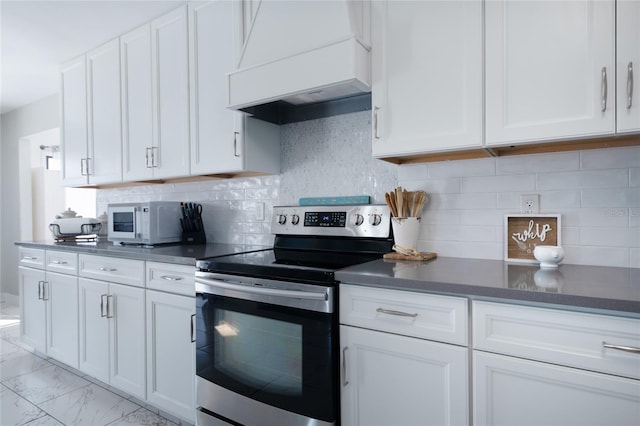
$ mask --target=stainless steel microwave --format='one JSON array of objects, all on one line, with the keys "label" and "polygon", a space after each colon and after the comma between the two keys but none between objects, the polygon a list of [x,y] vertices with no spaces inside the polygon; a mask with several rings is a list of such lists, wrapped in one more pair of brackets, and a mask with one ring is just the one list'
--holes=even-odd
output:
[{"label": "stainless steel microwave", "polygon": [[108,228],[107,239],[115,244],[129,244],[154,245],[181,241],[180,213],[180,202],[142,202],[140,203],[121,203],[108,205]]}]

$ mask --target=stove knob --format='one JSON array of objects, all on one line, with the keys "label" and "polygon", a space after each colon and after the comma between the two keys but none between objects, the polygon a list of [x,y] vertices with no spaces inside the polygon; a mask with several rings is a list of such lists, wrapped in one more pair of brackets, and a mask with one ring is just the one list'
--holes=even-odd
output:
[{"label": "stove knob", "polygon": [[382,220],[381,215],[377,214],[372,214],[374,215],[370,215],[369,221],[371,225],[376,226],[380,224]]},{"label": "stove knob", "polygon": [[283,225],[286,223],[286,215],[282,214],[279,214],[277,220],[278,224]]},{"label": "stove knob", "polygon": [[364,222],[364,218],[362,214],[355,214],[354,219],[354,223],[356,226],[360,226]]},{"label": "stove knob", "polygon": [[293,225],[297,225],[299,222],[299,216],[295,214],[291,216],[291,222]]}]

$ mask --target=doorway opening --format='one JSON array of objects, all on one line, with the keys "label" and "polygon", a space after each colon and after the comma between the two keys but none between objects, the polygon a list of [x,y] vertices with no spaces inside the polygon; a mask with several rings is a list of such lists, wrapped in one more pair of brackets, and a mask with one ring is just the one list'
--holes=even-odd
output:
[{"label": "doorway opening", "polygon": [[20,223],[20,241],[51,241],[53,237],[48,227],[58,214],[64,210],[71,209],[81,216],[86,217],[96,217],[96,190],[92,188],[65,188],[62,183],[60,151],[60,135],[58,127],[21,138],[19,147]]}]

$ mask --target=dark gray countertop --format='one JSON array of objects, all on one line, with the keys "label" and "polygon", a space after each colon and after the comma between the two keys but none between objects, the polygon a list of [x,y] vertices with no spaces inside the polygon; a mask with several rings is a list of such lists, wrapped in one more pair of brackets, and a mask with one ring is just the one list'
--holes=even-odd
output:
[{"label": "dark gray countertop", "polygon": [[142,260],[162,262],[195,266],[196,259],[270,248],[272,246],[250,246],[238,244],[225,244],[215,243],[199,245],[184,245],[180,244],[162,245],[151,248],[147,247],[114,245],[110,242],[101,240],[96,242],[64,242],[42,241],[16,242],[15,244],[20,246],[52,250],[74,251],[74,252]]},{"label": "dark gray countertop", "polygon": [[347,268],[337,272],[336,277],[341,283],[393,289],[467,296],[477,299],[502,299],[512,302],[553,304],[582,309],[604,310],[640,314],[640,269],[561,264],[558,269],[540,269],[537,264],[512,264],[495,260],[481,260],[443,257],[427,262],[379,260]]}]

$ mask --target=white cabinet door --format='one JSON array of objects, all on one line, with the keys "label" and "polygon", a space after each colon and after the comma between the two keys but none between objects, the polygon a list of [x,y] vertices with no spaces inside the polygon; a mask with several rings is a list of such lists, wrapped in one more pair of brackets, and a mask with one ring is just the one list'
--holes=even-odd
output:
[{"label": "white cabinet door", "polygon": [[78,369],[78,280],[78,276],[47,272],[46,277],[48,293],[46,297],[47,301],[47,354],[52,357],[73,367]]},{"label": "white cabinet door", "polygon": [[614,0],[537,1],[496,0],[485,2],[486,66],[486,142],[487,146],[612,134],[615,128],[615,74]]},{"label": "white cabinet door", "polygon": [[165,409],[170,412],[183,418],[191,423],[195,423],[195,350],[193,320],[195,313],[195,301],[194,297],[176,295],[155,291],[146,291],[147,355],[147,399],[152,403]]},{"label": "white cabinet door", "polygon": [[204,3],[194,3],[189,5],[189,34],[191,89],[191,173],[197,174],[223,172],[242,168],[242,159],[234,150],[234,116],[240,114],[226,108],[227,94],[227,73],[233,70],[234,47],[233,36],[232,2],[218,0]]},{"label": "white cabinet door", "polygon": [[340,326],[340,332],[342,361],[341,366],[341,413],[343,425],[379,426],[398,425],[468,425],[468,349],[461,347],[391,334],[345,326]]},{"label": "white cabinet door", "polygon": [[640,131],[640,1],[634,0],[619,0],[617,4],[617,110],[617,132],[635,132]]},{"label": "white cabinet door", "polygon": [[46,353],[46,321],[47,317],[46,304],[45,271],[31,268],[18,267],[19,283],[20,325],[21,338],[24,342],[42,353]]},{"label": "white cabinet door", "polygon": [[187,7],[183,6],[151,22],[152,70],[153,98],[154,138],[156,150],[154,154],[154,178],[180,177],[189,175],[189,97]]},{"label": "white cabinet door", "polygon": [[61,84],[61,93],[60,97],[61,109],[61,132],[62,178],[64,186],[79,186],[88,184],[87,167],[87,151],[88,147],[87,112],[86,63],[84,54],[62,65],[60,70]]},{"label": "white cabinet door", "polygon": [[234,3],[222,0],[203,3],[193,3],[189,5],[189,29],[191,101],[191,174],[237,173],[241,172],[280,173],[279,126],[251,118],[242,113],[235,112],[226,108],[228,96],[227,73],[233,70],[237,39],[237,30],[233,12]]},{"label": "white cabinet door", "polygon": [[79,369],[84,372],[104,382],[109,382],[109,324],[107,316],[108,283],[79,277],[79,343],[80,347],[79,356]]},{"label": "white cabinet door", "polygon": [[109,283],[109,307],[108,313],[110,332],[110,356],[111,364],[109,381],[111,385],[123,390],[134,396],[144,399],[146,390],[145,347],[145,302],[144,289],[117,284]]},{"label": "white cabinet door", "polygon": [[483,92],[482,35],[482,2],[478,0],[460,1],[375,1],[372,5],[372,55],[373,155],[377,157],[397,156],[482,146],[482,98]]},{"label": "white cabinet door", "polygon": [[153,170],[151,162],[151,151],[153,147],[153,130],[151,66],[151,52],[150,25],[147,24],[120,37],[121,70],[122,88],[123,164],[123,181],[147,180],[153,178]]},{"label": "white cabinet door", "polygon": [[120,63],[119,40],[115,39],[87,53],[86,57],[87,65],[88,122],[89,136],[88,152],[89,162],[89,183],[94,184],[114,183],[122,181],[122,149],[121,126],[120,93]]},{"label": "white cabinet door", "polygon": [[564,426],[575,425],[640,425],[640,381],[521,359],[474,351],[474,424],[499,426],[526,425]]}]

